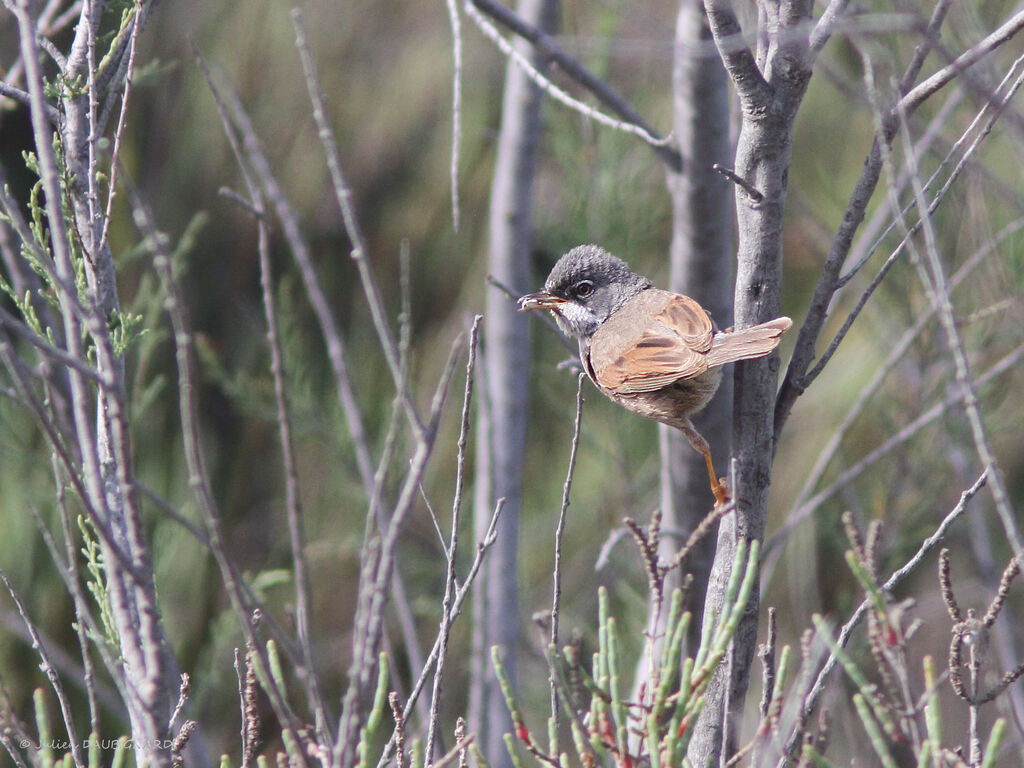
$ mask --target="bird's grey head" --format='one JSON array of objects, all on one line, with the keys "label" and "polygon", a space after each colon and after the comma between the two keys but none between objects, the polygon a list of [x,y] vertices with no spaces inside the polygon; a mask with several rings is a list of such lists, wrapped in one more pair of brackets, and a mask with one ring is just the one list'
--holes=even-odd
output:
[{"label": "bird's grey head", "polygon": [[652,285],[648,279],[633,272],[625,262],[596,245],[580,245],[563,255],[554,266],[545,282],[543,292],[520,299],[520,308],[525,309],[546,308],[552,310],[559,327],[568,335],[583,340],[588,339],[600,326],[609,317],[631,298]]}]

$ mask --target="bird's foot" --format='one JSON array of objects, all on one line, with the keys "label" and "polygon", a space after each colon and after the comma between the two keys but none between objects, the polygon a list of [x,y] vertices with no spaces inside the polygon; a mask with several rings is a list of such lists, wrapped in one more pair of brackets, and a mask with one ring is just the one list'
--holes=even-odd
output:
[{"label": "bird's foot", "polygon": [[729,502],[731,498],[726,480],[726,478],[722,477],[713,485],[711,489],[715,497],[715,509]]}]

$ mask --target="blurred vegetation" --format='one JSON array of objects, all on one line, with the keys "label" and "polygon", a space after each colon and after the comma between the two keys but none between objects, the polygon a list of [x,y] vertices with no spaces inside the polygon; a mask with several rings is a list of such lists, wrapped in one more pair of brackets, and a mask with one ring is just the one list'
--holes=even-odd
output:
[{"label": "blurred vegetation", "polygon": [[[122,160],[171,241],[194,237],[180,264],[190,313],[201,343],[203,443],[234,556],[257,582],[281,621],[291,617],[290,556],[253,223],[247,212],[217,190],[242,183],[192,47],[239,93],[283,188],[298,211],[346,339],[354,381],[375,456],[379,455],[391,405],[391,386],[359,287],[311,118],[286,4],[256,0],[230,4],[189,1],[161,4],[143,35],[140,59],[150,70],[133,92]],[[443,5],[408,2],[311,2],[301,3],[346,173],[393,324],[400,310],[400,250],[410,250],[412,361],[418,398],[429,398],[452,342],[484,304],[487,206],[505,60],[466,24],[459,179],[462,228],[453,232],[450,202],[452,39]],[[336,702],[344,683],[365,501],[319,332],[283,240],[274,249],[312,569],[316,650],[328,700]],[[780,633],[792,641],[808,623],[811,610],[843,616],[859,601],[852,576],[833,565],[844,547],[839,512],[887,522],[881,573],[902,562],[979,473],[963,411],[954,407],[831,499],[791,535],[764,602],[780,607]],[[663,285],[671,223],[663,172],[655,156],[633,136],[608,131],[550,103],[536,189],[535,282],[537,286],[559,253],[578,242],[599,242]],[[646,583],[631,541],[620,540],[601,569],[593,568],[602,545],[627,513],[644,521],[659,501],[656,427],[613,406],[587,385],[582,438],[565,541],[563,628],[594,627],[598,583],[609,585],[613,613],[641,639]],[[835,39],[820,60],[796,130],[789,198],[784,309],[799,324],[823,258],[871,142],[873,127],[859,54],[850,41]],[[209,557],[187,532],[152,505],[149,513],[163,611],[179,663],[193,674],[195,713],[214,752],[233,749],[238,729],[232,650],[241,641]],[[536,651],[521,666],[524,708],[547,699],[544,641],[531,635],[529,616],[550,603],[551,540],[571,438],[576,375],[556,368],[566,349],[548,329],[534,323],[532,409],[521,539],[523,645]],[[896,340],[928,305],[912,264],[905,258],[890,274],[825,372],[799,403],[779,446],[769,533],[784,519],[821,449]],[[191,503],[178,434],[173,348],[151,264],[131,255],[137,239],[122,197],[110,236],[120,264],[121,305],[144,316],[147,332],[127,356],[138,477],[188,516]],[[69,604],[31,515],[53,522],[55,506],[46,446],[29,416],[0,397],[0,565],[19,586],[34,619],[63,647],[74,647]],[[674,3],[566,2],[561,43],[603,76],[656,126],[669,124]],[[1021,214],[1022,134],[1019,110],[999,125],[934,218],[950,272]],[[932,321],[847,433],[825,483],[950,392],[951,370],[942,329]],[[1024,341],[1024,234],[1017,232],[978,267],[953,296],[972,363],[980,373]],[[1018,365],[982,390],[986,424],[1018,509],[1024,496],[1023,377]],[[442,552],[424,503],[419,504],[402,543],[402,569],[425,638],[436,629]],[[424,493],[443,517],[450,507],[458,412],[449,404]],[[958,5],[943,44],[957,52],[1006,15],[1010,2]],[[41,678],[29,646],[7,640],[0,644],[0,668],[13,701],[24,704]],[[29,137],[26,110],[8,107],[0,115],[0,155],[17,195],[30,181],[14,175]],[[861,33],[856,42],[896,76],[918,38],[899,28]],[[952,145],[983,102],[969,93],[950,110],[921,165],[926,174]],[[930,572],[906,593],[925,594],[919,611],[942,629],[919,640],[941,659],[948,635]],[[833,333],[899,237],[889,234],[870,264],[834,304]],[[452,662],[446,698],[461,712],[468,668]],[[997,576],[1009,553],[986,514],[969,525],[991,529]],[[453,659],[465,658],[469,624],[455,625]],[[940,96],[915,118],[918,132],[944,104]],[[972,545],[961,530],[950,547],[968,561]],[[9,15],[0,20],[0,50],[14,37]],[[409,671],[400,654],[393,672],[407,688]],[[983,65],[998,73],[1008,65],[1008,52]]]}]

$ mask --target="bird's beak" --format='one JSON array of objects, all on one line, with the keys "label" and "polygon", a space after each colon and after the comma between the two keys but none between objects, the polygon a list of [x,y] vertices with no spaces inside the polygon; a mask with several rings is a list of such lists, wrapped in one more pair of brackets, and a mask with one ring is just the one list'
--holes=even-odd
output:
[{"label": "bird's beak", "polygon": [[556,309],[561,305],[568,303],[566,299],[544,292],[539,292],[522,296],[518,301],[518,310],[522,312],[535,310],[552,309]]}]

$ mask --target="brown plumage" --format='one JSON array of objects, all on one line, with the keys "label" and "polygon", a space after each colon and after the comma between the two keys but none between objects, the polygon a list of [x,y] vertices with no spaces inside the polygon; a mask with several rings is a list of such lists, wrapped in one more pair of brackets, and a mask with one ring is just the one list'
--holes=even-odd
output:
[{"label": "brown plumage", "polygon": [[715,474],[708,445],[688,418],[707,404],[718,389],[724,364],[764,356],[776,348],[782,335],[791,325],[791,320],[784,316],[747,329],[719,331],[706,311],[693,298],[653,288],[649,280],[632,272],[625,263],[596,246],[579,246],[562,257],[550,273],[542,292],[520,298],[520,310],[549,309],[564,332],[579,339],[581,359],[589,377],[605,395],[633,412],[681,430],[705,459],[717,505],[727,498],[726,486]]}]

